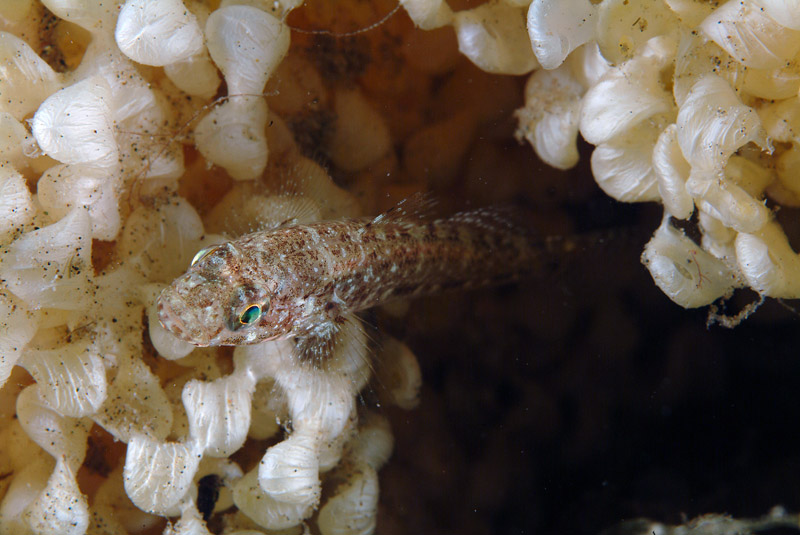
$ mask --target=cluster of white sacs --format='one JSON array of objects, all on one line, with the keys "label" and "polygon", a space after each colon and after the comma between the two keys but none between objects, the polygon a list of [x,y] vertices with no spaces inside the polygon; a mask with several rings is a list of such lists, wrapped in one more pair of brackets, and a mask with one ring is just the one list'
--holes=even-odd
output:
[{"label": "cluster of white sacs", "polygon": [[[767,297],[800,298],[800,260],[765,202],[766,197],[784,207],[800,207],[800,108],[800,0],[730,0],[722,3],[703,0],[495,0],[468,11],[454,13],[443,0],[400,0],[415,23],[424,30],[452,24],[456,32],[460,51],[488,73],[531,74],[525,88],[525,106],[517,111],[519,139],[527,139],[543,162],[560,169],[572,168],[578,162],[577,134],[595,146],[590,163],[595,180],[607,195],[624,202],[662,202],[665,216],[641,258],[658,286],[672,300],[685,307],[705,306],[743,286]],[[696,243],[675,226],[675,221],[694,218],[702,243]]]},{"label": "cluster of white sacs", "polygon": [[[317,164],[301,156],[280,116],[268,116],[264,85],[287,52],[291,39],[284,15],[300,1],[224,1],[211,13],[205,3],[176,0],[42,0],[52,14],[88,31],[92,38],[76,70],[57,74],[21,36],[37,36],[46,11],[36,0],[0,1],[0,347],[0,534],[120,535],[149,531],[169,516],[165,534],[204,535],[209,533],[197,506],[198,480],[213,473],[222,485],[213,511],[228,511],[223,522],[225,534],[303,533],[313,521],[321,534],[370,534],[376,526],[379,469],[389,456],[394,442],[386,419],[354,401],[372,372],[365,331],[353,326],[324,370],[297,365],[285,340],[235,349],[231,372],[221,370],[216,350],[196,348],[178,340],[160,326],[153,305],[162,288],[185,270],[197,250],[261,225],[281,222],[299,214],[307,219],[356,215],[358,203]],[[180,144],[163,136],[166,125],[182,124],[217,93],[222,73],[230,96],[189,127],[191,140],[209,164],[220,166],[237,182],[203,221],[192,205],[174,193],[186,171]],[[387,127],[356,89],[337,99],[338,127],[349,137],[331,149],[331,158],[350,170],[367,166],[390,149]],[[414,355],[402,344],[390,339],[381,345],[384,361],[379,376],[381,401],[409,408],[414,405],[421,381]],[[85,462],[103,463],[103,451],[86,458],[93,425],[127,445],[125,459],[106,475],[95,469],[91,501],[79,488],[76,477]],[[267,144],[296,185],[293,197],[251,186],[268,164]],[[273,441],[261,460],[247,474],[231,457],[248,439]],[[108,266],[95,273],[91,249],[99,240],[111,244]],[[16,365],[28,372],[34,383],[9,380]],[[157,359],[144,363],[146,328]],[[144,77],[155,71],[162,73],[155,82]]]},{"label": "cluster of white sacs", "polygon": [[[624,202],[656,201],[663,204],[664,218],[641,257],[659,288],[675,302],[685,307],[703,306],[730,295],[735,288],[748,287],[765,297],[800,298],[800,261],[766,203],[766,199],[785,207],[800,207],[800,107],[800,3],[796,0],[731,0],[719,3],[695,0],[534,0],[528,8],[527,27],[536,58],[543,68],[533,73],[526,84],[526,106],[518,111],[519,137],[527,139],[544,162],[565,170],[577,163],[576,134],[595,146],[590,163],[596,181],[609,196]],[[698,245],[676,227],[676,221],[693,219],[702,237]]]},{"label": "cluster of white sacs", "polygon": [[[353,328],[336,359],[323,371],[295,366],[285,341],[235,349],[232,373],[220,371],[214,351],[187,346],[160,328],[152,307],[159,290],[185,269],[196,250],[262,223],[279,222],[299,212],[310,218],[354,215],[358,202],[334,185],[323,169],[300,155],[279,115],[269,113],[263,94],[267,81],[289,49],[291,32],[283,20],[300,1],[224,1],[212,12],[204,2],[173,0],[41,0],[51,13],[85,29],[92,37],[79,66],[65,74],[55,72],[21,36],[38,36],[44,10],[36,0],[0,2],[0,378],[3,403],[17,403],[0,420],[0,534],[134,533],[151,528],[160,516],[179,517],[167,533],[207,534],[196,504],[199,478],[214,473],[223,483],[215,509],[235,511],[225,516],[225,533],[300,532],[313,520],[322,533],[369,533],[374,530],[378,493],[377,470],[389,455],[393,440],[384,418],[358,410],[355,396],[368,380],[370,368],[363,331]],[[707,304],[744,285],[772,297],[800,297],[800,261],[764,201],[766,196],[783,206],[800,206],[800,183],[792,169],[800,159],[795,130],[800,132],[800,2],[796,0],[732,0],[720,5],[701,0],[496,0],[456,13],[442,0],[400,0],[408,15],[422,30],[453,26],[461,52],[485,72],[530,75],[519,131],[546,163],[563,170],[577,164],[577,133],[596,146],[590,163],[597,182],[611,196],[625,202],[662,201],[665,217],[642,257],[661,290],[687,308]],[[387,127],[358,90],[338,91],[328,155],[339,168],[357,172],[392,150]],[[191,205],[173,193],[185,171],[181,146],[161,138],[165,125],[189,124],[189,137],[208,163],[224,168],[238,182],[203,221]],[[93,424],[127,445],[125,462],[108,474],[90,503],[76,483]],[[420,370],[408,348],[390,340],[380,384],[390,400],[403,407],[414,405]],[[302,172],[303,197],[281,198],[249,186],[278,154],[290,174]],[[248,474],[229,457],[248,440],[275,437],[289,430]],[[93,269],[92,240],[113,241],[112,260],[99,274]],[[145,324],[160,359],[177,365],[154,370],[143,362]],[[194,123],[188,119],[218,91],[222,73],[230,95]],[[703,242],[696,244],[670,222],[690,218],[696,211]],[[15,365],[24,368],[35,382],[22,389],[7,381]],[[167,81],[145,78],[157,66]]]}]

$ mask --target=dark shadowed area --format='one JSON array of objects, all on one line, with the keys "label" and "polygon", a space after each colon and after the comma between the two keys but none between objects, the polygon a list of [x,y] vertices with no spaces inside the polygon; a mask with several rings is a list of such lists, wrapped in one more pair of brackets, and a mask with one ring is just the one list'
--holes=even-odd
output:
[{"label": "dark shadowed area", "polygon": [[[594,191],[577,200],[568,196],[556,202],[573,227],[585,232],[615,228],[618,240],[574,258],[557,273],[491,290],[447,296],[416,302],[400,334],[418,355],[424,375],[422,402],[417,410],[390,412],[397,442],[394,456],[382,473],[380,533],[522,534],[527,533],[591,534],[640,516],[675,525],[705,513],[728,513],[737,517],[758,517],[780,503],[792,512],[800,509],[800,438],[794,429],[800,413],[800,368],[796,348],[800,338],[800,316],[771,299],[734,330],[706,325],[707,310],[685,310],[670,302],[655,286],[639,259],[647,233],[657,226],[661,207],[621,205]],[[551,171],[542,173],[555,181],[591,179],[586,165],[565,177]],[[757,296],[740,291],[726,307],[732,315]]]}]

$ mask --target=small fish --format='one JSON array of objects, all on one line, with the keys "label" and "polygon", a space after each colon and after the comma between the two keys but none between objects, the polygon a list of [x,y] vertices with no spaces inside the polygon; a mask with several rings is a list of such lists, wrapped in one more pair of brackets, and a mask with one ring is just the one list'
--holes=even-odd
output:
[{"label": "small fish", "polygon": [[511,281],[541,264],[543,247],[504,219],[499,210],[481,209],[457,214],[443,219],[427,220],[407,211],[411,200],[373,219],[346,219],[294,225],[254,233],[198,252],[188,271],[163,291],[158,300],[159,319],[164,327],[183,340],[199,346],[251,344],[283,338],[331,340],[342,324],[359,312],[395,299],[428,295],[447,290],[473,288]]}]

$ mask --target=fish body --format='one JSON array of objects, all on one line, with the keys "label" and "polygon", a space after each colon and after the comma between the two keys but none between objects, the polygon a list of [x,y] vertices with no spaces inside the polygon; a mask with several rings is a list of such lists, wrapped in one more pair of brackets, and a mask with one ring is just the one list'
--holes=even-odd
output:
[{"label": "fish body", "polygon": [[158,304],[159,318],[164,327],[182,339],[196,345],[242,345],[287,337],[326,336],[352,314],[395,299],[434,294],[445,290],[485,286],[509,281],[533,268],[540,254],[526,233],[517,232],[493,210],[477,210],[431,221],[390,212],[373,219],[346,219],[291,226],[252,233],[204,252],[188,271],[161,293]]}]

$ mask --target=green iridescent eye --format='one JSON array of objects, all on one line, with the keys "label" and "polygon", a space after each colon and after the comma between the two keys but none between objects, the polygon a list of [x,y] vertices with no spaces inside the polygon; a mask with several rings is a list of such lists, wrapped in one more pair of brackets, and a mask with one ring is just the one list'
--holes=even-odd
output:
[{"label": "green iridescent eye", "polygon": [[248,325],[253,323],[258,320],[261,315],[262,311],[261,306],[255,304],[248,307],[240,314],[239,318],[239,322],[243,325]]},{"label": "green iridescent eye", "polygon": [[201,260],[216,247],[208,247],[203,249],[202,249],[195,254],[192,260],[190,265],[193,266]]}]

